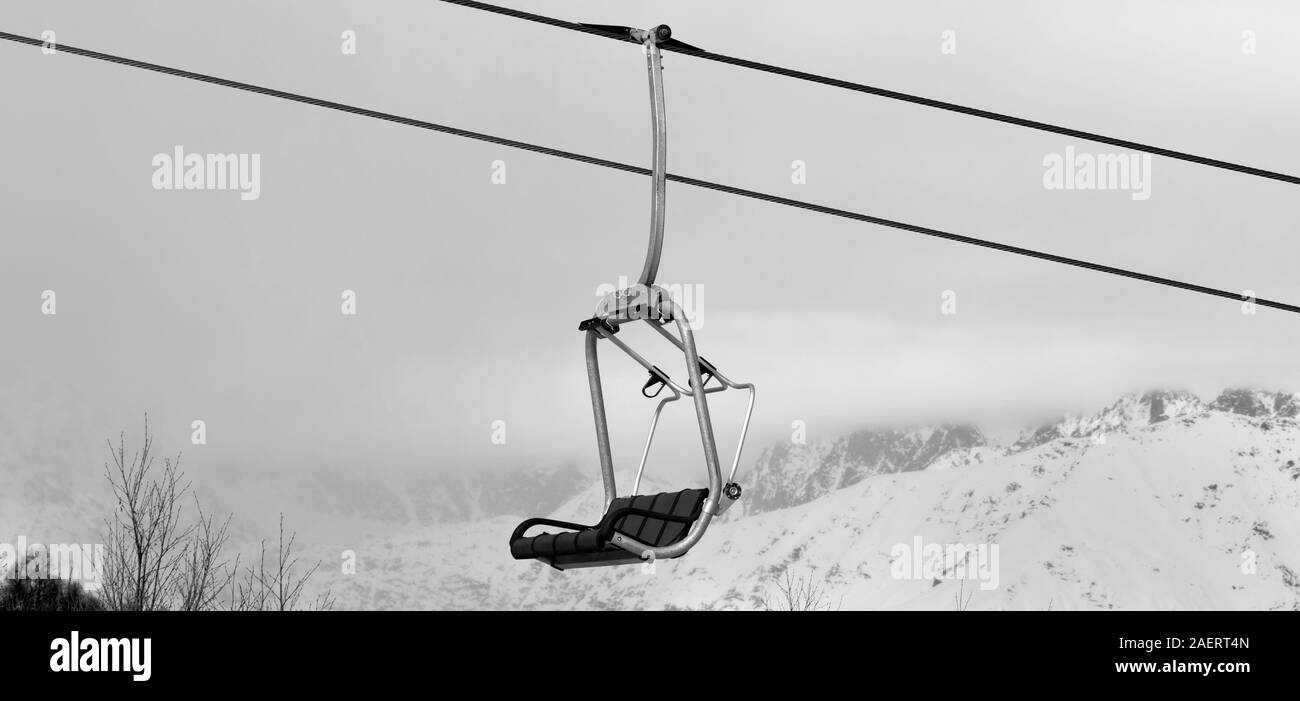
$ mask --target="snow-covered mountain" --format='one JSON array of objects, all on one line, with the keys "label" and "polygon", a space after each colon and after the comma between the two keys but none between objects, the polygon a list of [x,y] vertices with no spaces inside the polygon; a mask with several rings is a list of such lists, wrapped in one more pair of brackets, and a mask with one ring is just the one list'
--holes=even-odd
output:
[{"label": "snow-covered mountain", "polygon": [[[1300,607],[1300,438],[1295,395],[1231,389],[1208,404],[1185,392],[1131,394],[1093,415],[1068,417],[1027,432],[1008,445],[993,445],[975,428],[952,426],[912,431],[861,431],[829,442],[768,448],[743,480],[748,508],[731,510],[684,559],[639,566],[558,572],[538,563],[511,560],[505,541],[520,517],[502,517],[441,525],[368,541],[357,547],[358,572],[331,580],[342,606],[354,608],[757,608],[780,597],[779,584],[788,576],[821,589],[826,607],[923,609],[1296,609]],[[920,544],[985,546],[983,579],[962,581],[951,563],[911,572],[902,553]],[[600,486],[594,484],[555,512],[555,518],[594,523],[601,511]]]},{"label": "snow-covered mountain", "polygon": [[1205,410],[1205,406],[1197,396],[1185,391],[1152,391],[1141,394],[1126,395],[1100,412],[1090,415],[1067,416],[1057,421],[1046,424],[1024,435],[1012,446],[1012,450],[1022,450],[1044,444],[1060,438],[1090,438],[1101,442],[1110,433],[1123,432],[1180,417],[1197,414]]},{"label": "snow-covered mountain", "polygon": [[1269,392],[1252,389],[1231,389],[1224,392],[1210,405],[1211,409],[1256,417],[1296,418],[1300,413],[1300,396],[1291,393]]},{"label": "snow-covered mountain", "polygon": [[[604,499],[594,470],[575,465],[529,466],[511,471],[458,472],[330,470],[249,474],[227,470],[217,482],[196,481],[196,490],[219,511],[235,511],[236,547],[243,552],[274,532],[279,510],[298,534],[304,562],[323,561],[311,589],[333,588],[340,608],[757,608],[780,599],[779,586],[788,577],[820,587],[827,607],[1018,609],[1134,608],[1300,609],[1300,396],[1235,388],[1206,403],[1188,392],[1158,391],[1127,395],[1095,413],[1067,416],[1002,439],[969,425],[864,429],[830,440],[768,446],[739,476],[746,494],[684,559],[641,566],[560,572],[508,556],[507,537],[523,517],[547,514],[566,521],[596,522]],[[92,464],[83,471],[23,470],[42,454],[0,442],[0,530],[13,536],[84,543],[108,514],[107,487]],[[996,546],[997,562],[985,559],[984,582],[956,580],[954,565],[911,572],[898,554],[918,545]],[[355,575],[338,566],[340,555],[357,557]],[[649,483],[646,492],[689,486]]]},{"label": "snow-covered mountain", "polygon": [[753,514],[802,504],[857,483],[873,475],[907,472],[925,469],[941,457],[954,451],[986,445],[986,439],[977,428],[969,426],[942,426],[911,430],[881,429],[863,429],[833,440],[801,445],[786,443],[769,446],[761,454],[744,480],[750,485],[743,503],[745,513]]},{"label": "snow-covered mountain", "polygon": [[[429,528],[441,523],[477,520],[505,514],[550,512],[563,504],[589,484],[591,475],[568,462],[536,465],[521,465],[506,469],[462,470],[419,470],[313,469],[251,475],[226,473],[220,481],[199,483],[195,486],[219,511],[236,513],[286,513],[292,522],[328,522],[332,534],[387,533],[403,528]],[[258,485],[254,493],[250,493],[249,484]]]},{"label": "snow-covered mountain", "polygon": [[[491,470],[387,471],[378,480],[372,471],[331,469],[272,472],[228,470],[215,479],[202,472],[192,475],[194,490],[213,511],[233,514],[237,529],[242,518],[258,514],[270,514],[273,527],[275,513],[285,512],[291,526],[309,527],[315,522],[337,531],[387,533],[400,528],[428,528],[440,523],[468,521],[515,513],[545,513],[558,508],[588,485],[591,477],[572,464],[560,463]],[[54,536],[73,532],[83,539],[97,533],[103,518],[111,512],[110,488],[101,471],[79,469],[74,480],[59,472],[25,469],[19,461],[0,460],[0,543],[5,532]]]}]

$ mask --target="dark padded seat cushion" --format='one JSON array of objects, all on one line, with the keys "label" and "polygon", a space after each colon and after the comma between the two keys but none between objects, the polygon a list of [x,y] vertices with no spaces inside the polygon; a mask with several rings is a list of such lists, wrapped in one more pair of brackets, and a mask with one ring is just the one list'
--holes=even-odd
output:
[{"label": "dark padded seat cushion", "polygon": [[[676,543],[685,536],[694,520],[698,518],[709,489],[688,489],[683,491],[615,498],[601,523],[594,526],[587,526],[543,519],[530,519],[520,524],[512,536],[510,545],[512,554],[516,559],[525,559],[594,553],[619,548],[602,539],[602,531],[608,534],[615,530],[653,547],[662,547]],[[690,522],[680,522],[636,514],[618,514],[620,510],[628,507],[669,515],[688,518]],[[569,530],[557,533],[545,532],[530,537],[523,533],[533,526],[554,526]],[[611,527],[610,518],[616,519]]]}]

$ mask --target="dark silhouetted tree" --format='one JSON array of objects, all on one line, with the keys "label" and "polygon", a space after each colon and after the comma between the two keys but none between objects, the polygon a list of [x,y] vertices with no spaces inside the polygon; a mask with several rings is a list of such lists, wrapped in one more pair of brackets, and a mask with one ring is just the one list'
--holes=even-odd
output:
[{"label": "dark silhouetted tree", "polygon": [[96,596],[85,590],[79,582],[59,579],[37,579],[16,578],[0,583],[0,611],[80,611],[103,610],[105,606]]}]

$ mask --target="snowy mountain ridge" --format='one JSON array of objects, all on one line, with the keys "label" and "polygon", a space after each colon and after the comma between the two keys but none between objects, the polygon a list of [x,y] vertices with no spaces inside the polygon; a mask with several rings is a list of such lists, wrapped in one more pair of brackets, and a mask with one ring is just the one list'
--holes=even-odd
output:
[{"label": "snowy mountain ridge", "polygon": [[859,482],[869,476],[930,469],[945,469],[953,465],[978,463],[995,456],[1030,449],[1062,438],[1091,439],[1103,443],[1108,435],[1133,431],[1163,421],[1218,411],[1257,417],[1295,418],[1300,412],[1300,395],[1251,389],[1228,389],[1208,405],[1191,392],[1160,390],[1126,394],[1108,407],[1092,414],[1070,415],[1026,431],[1008,445],[999,445],[973,425],[952,425],[904,429],[862,429],[834,439],[803,444],[783,443],[767,447],[743,477],[748,489],[744,512],[751,514],[799,505]]}]

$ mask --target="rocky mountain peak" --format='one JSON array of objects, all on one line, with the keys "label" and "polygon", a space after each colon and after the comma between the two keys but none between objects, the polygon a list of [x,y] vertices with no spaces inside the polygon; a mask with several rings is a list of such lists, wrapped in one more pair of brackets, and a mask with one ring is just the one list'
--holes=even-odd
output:
[{"label": "rocky mountain peak", "polygon": [[811,501],[823,495],[855,484],[873,475],[923,470],[939,458],[954,451],[986,445],[988,441],[980,430],[972,425],[945,424],[934,427],[907,429],[870,428],[858,430],[838,438],[801,445],[785,442],[769,446],[756,461],[753,469],[746,474],[746,513],[755,513],[788,507]]},{"label": "rocky mountain peak", "polygon": [[1193,393],[1182,390],[1153,389],[1145,392],[1127,394],[1098,413],[1087,415],[1068,415],[1058,421],[1049,423],[1032,430],[1010,447],[1013,452],[1029,449],[1060,438],[1090,438],[1098,434],[1131,431],[1182,416],[1193,415],[1203,412],[1206,408],[1202,401]]},{"label": "rocky mountain peak", "polygon": [[1231,388],[1223,391],[1210,405],[1209,409],[1254,417],[1273,417],[1294,418],[1300,415],[1300,395],[1278,391],[1272,392],[1251,388]]}]

